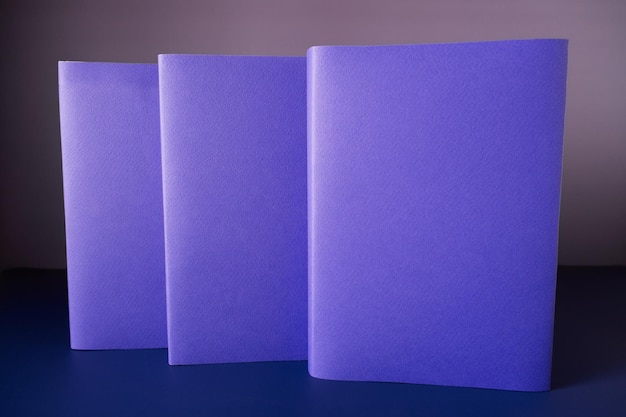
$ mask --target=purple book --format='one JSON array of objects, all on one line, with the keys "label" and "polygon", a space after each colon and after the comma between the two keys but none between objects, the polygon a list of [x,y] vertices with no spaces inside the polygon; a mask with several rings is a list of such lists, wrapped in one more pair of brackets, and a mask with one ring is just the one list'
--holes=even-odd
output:
[{"label": "purple book", "polygon": [[306,78],[306,61],[304,57],[265,57],[186,55],[159,55],[159,70],[164,188],[166,265],[167,276],[169,364],[187,364],[295,360],[307,359],[307,297]]},{"label": "purple book", "polygon": [[159,121],[158,70],[155,64],[131,64],[59,62],[59,91],[65,213],[71,348],[76,349],[107,349],[158,348],[167,346],[162,192]]},{"label": "purple book", "polygon": [[567,56],[567,40],[550,39],[425,45],[312,47],[308,52],[309,164],[309,369],[313,377],[338,380],[403,382],[527,391],[549,390],[550,380]]}]

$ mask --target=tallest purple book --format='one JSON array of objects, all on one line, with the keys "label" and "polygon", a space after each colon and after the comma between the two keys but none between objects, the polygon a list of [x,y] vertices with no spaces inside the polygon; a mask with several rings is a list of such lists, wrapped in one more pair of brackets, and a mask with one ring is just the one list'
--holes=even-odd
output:
[{"label": "tallest purple book", "polygon": [[313,47],[308,51],[309,213],[309,369],[312,376],[329,379],[407,382],[529,391],[549,390],[550,380],[567,56],[567,40],[528,40],[449,44],[359,47]]}]

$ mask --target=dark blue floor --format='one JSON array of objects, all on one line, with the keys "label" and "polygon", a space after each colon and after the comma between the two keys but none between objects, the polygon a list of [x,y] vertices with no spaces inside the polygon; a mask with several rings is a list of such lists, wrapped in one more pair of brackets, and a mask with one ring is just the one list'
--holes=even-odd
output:
[{"label": "dark blue floor", "polygon": [[71,351],[69,347],[65,271],[13,270],[4,272],[0,283],[0,416],[229,416],[233,415],[250,416],[492,416],[626,416],[626,268],[584,268],[562,267],[559,271],[553,364],[553,390],[543,393],[528,393],[405,384],[340,382],[319,380],[307,376],[306,362],[286,362],[168,367],[166,350],[104,351]]}]

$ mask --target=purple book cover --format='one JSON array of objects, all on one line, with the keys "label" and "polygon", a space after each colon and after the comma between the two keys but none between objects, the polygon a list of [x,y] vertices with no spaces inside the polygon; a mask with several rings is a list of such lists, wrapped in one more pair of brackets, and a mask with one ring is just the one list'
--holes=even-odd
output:
[{"label": "purple book cover", "polygon": [[312,47],[308,52],[309,194],[309,370],[312,376],[338,380],[403,382],[530,391],[549,390],[550,383],[567,57],[567,40],[549,39],[425,45]]},{"label": "purple book cover", "polygon": [[167,274],[169,364],[189,364],[291,360],[307,359],[307,311],[306,64],[305,57],[271,57],[184,55],[159,55],[159,70],[164,188],[166,268]]},{"label": "purple book cover", "polygon": [[118,349],[167,347],[162,198],[158,87],[158,70],[156,64],[132,64],[59,62],[59,92],[65,213],[71,348],[76,349]]}]

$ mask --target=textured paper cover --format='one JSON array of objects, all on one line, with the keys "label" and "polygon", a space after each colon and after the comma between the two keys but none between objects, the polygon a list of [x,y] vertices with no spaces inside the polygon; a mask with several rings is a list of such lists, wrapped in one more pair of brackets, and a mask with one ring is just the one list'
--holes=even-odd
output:
[{"label": "textured paper cover", "polygon": [[169,362],[173,364],[291,360],[306,359],[307,349],[306,94],[306,58],[225,56],[161,55],[159,61],[164,182],[168,308]]},{"label": "textured paper cover", "polygon": [[343,380],[390,381],[535,391],[549,389],[553,324],[567,51],[566,40],[531,40],[472,43],[358,47],[312,47],[308,52],[309,149],[309,252],[310,261],[309,371],[315,377]]},{"label": "textured paper cover", "polygon": [[159,130],[158,72],[155,64],[127,64],[59,62],[59,88],[67,257],[71,348],[78,349],[154,348],[166,346],[166,315],[161,170]]}]

